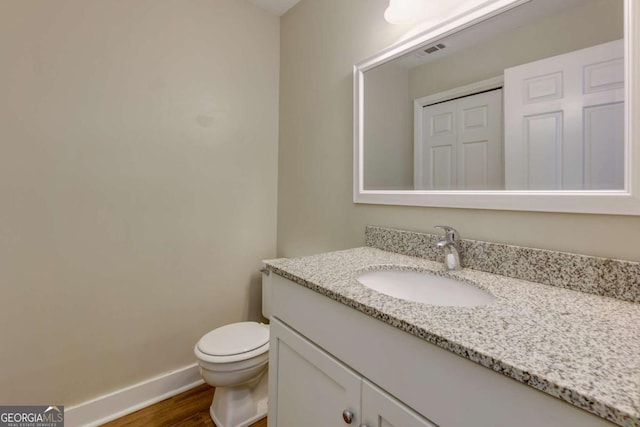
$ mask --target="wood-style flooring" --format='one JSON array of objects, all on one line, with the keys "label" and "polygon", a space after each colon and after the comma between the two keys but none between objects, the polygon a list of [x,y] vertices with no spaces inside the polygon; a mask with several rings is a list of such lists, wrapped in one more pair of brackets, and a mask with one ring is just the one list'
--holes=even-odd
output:
[{"label": "wood-style flooring", "polygon": [[[209,410],[215,389],[206,384],[204,384],[195,388],[118,419],[103,425],[107,427],[136,427],[140,426],[151,427],[177,426],[182,427],[197,427],[204,426],[211,427],[215,426],[210,417]],[[268,427],[266,418],[251,425],[250,427]]]}]

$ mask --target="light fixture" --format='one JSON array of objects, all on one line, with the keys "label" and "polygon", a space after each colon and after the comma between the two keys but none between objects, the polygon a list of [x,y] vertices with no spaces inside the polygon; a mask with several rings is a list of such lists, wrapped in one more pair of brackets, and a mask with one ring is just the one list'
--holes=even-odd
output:
[{"label": "light fixture", "polygon": [[417,21],[427,15],[429,0],[390,0],[388,8],[385,11],[384,16],[386,21],[392,24],[403,24]]}]

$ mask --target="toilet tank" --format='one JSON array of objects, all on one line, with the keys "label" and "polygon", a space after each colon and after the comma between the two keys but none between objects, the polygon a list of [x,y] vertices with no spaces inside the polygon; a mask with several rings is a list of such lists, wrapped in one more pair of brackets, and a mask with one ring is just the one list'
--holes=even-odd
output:
[{"label": "toilet tank", "polygon": [[261,270],[262,272],[262,313],[265,318],[270,319],[271,313],[271,288],[270,284],[271,276],[271,272],[265,268]]}]

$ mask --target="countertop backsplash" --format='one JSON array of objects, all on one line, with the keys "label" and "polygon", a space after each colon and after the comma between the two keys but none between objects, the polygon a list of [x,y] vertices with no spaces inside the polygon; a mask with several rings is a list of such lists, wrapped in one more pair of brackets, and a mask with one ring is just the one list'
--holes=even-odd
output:
[{"label": "countertop backsplash", "polygon": [[[561,252],[465,239],[461,239],[463,267],[518,279],[546,284],[636,303],[640,302],[640,263]],[[436,243],[443,238],[438,235],[370,226],[365,229],[365,245],[391,252],[437,261],[443,261],[443,253],[436,248]]]}]

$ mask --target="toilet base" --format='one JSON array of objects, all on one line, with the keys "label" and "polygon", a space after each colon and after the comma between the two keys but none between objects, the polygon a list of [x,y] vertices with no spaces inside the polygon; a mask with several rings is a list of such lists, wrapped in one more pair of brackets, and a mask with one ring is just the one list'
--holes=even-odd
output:
[{"label": "toilet base", "polygon": [[210,411],[210,416],[217,427],[247,427],[267,416],[268,387],[267,382],[268,375],[266,370],[256,382],[242,386],[230,387],[220,387],[216,388]]}]

